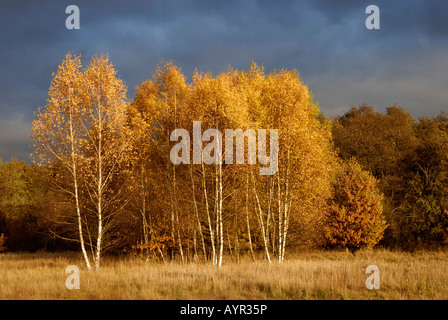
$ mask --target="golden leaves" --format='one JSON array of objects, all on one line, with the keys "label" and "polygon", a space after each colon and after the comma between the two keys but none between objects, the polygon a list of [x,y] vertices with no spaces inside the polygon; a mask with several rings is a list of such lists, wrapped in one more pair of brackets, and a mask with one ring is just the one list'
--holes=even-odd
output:
[{"label": "golden leaves", "polygon": [[372,247],[380,241],[386,228],[386,223],[383,216],[382,197],[377,187],[377,182],[375,178],[371,176],[369,172],[362,170],[360,165],[356,161],[352,160],[343,164],[340,172],[337,176],[333,198],[328,208],[328,213],[327,224],[324,229],[328,240],[330,244],[355,248],[364,245],[368,247]]}]

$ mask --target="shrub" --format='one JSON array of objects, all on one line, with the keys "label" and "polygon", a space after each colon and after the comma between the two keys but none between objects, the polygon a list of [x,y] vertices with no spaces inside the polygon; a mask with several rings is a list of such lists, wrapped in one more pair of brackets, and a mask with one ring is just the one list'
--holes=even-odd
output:
[{"label": "shrub", "polygon": [[6,243],[7,237],[2,233],[0,236],[0,253],[5,252],[7,249]]},{"label": "shrub", "polygon": [[354,249],[363,246],[370,248],[374,246],[382,239],[384,231],[387,226],[382,213],[383,209],[382,204],[383,197],[380,193],[377,187],[377,180],[367,171],[362,170],[361,166],[353,159],[342,165],[341,171],[337,174],[334,186],[334,193],[328,208],[327,222],[325,228],[325,234],[329,244]]}]

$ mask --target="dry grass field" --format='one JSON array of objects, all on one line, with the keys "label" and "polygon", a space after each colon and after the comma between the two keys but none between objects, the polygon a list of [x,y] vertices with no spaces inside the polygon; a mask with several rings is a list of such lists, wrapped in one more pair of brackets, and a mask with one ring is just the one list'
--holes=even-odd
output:
[{"label": "dry grass field", "polygon": [[[116,258],[108,257],[104,258],[102,268],[99,272],[87,272],[80,255],[73,253],[7,253],[0,255],[0,299],[192,299],[366,299],[448,299],[448,251],[395,252],[380,250],[362,250],[354,253],[339,251],[307,251],[290,254],[282,265],[275,262],[270,264],[262,260],[253,262],[248,258],[242,259],[239,263],[233,262],[228,258],[220,269],[204,263],[194,263],[184,264],[176,263],[160,264],[144,261],[137,257]],[[380,272],[380,289],[367,290],[365,286],[367,276],[365,272],[367,265],[378,265]],[[66,289],[65,282],[68,276],[65,272],[67,265],[76,265],[80,267],[80,289]]]}]

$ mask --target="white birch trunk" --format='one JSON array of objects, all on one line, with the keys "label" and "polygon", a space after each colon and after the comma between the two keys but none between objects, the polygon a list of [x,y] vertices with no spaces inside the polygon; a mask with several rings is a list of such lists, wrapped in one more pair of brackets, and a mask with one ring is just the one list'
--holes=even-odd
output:
[{"label": "white birch trunk", "polygon": [[80,242],[82,253],[88,270],[91,271],[91,267],[89,259],[85,248],[83,232],[82,227],[82,222],[78,190],[78,181],[76,164],[74,147],[75,139],[73,129],[73,123],[72,114],[70,111],[70,128],[71,150],[72,172],[74,185],[74,189],[75,203],[77,215],[78,226],[78,230]]},{"label": "white birch trunk", "polygon": [[101,108],[98,113],[99,117],[99,130],[98,153],[98,170],[97,193],[98,198],[97,201],[98,226],[98,232],[96,249],[95,266],[95,271],[98,271],[100,267],[100,262],[102,239],[102,234],[103,236],[102,227],[102,177],[102,127]]},{"label": "white birch trunk", "polygon": [[205,167],[203,161],[202,163],[202,180],[203,184],[204,198],[207,216],[209,229],[210,231],[211,244],[212,248],[212,259],[214,265],[216,259],[216,255],[215,238],[211,220],[209,205],[208,200],[206,185],[205,174]]},{"label": "white birch trunk", "polygon": [[247,173],[246,175],[246,220],[248,236],[249,244],[252,260],[255,261],[255,259],[253,247],[251,237],[249,218],[248,200],[249,194],[249,178]]},{"label": "white birch trunk", "polygon": [[271,263],[270,255],[269,252],[269,248],[266,237],[266,233],[263,220],[262,208],[261,207],[258,196],[255,186],[255,182],[252,174],[253,190],[256,200],[256,202],[258,206],[258,219],[260,226],[262,234],[265,251],[266,257],[269,263]]},{"label": "white birch trunk", "polygon": [[198,207],[195,192],[195,185],[193,175],[192,165],[190,165],[190,174],[192,185],[192,190],[194,205],[194,209],[197,222],[197,226],[198,230],[201,240],[204,257],[205,259],[206,257],[206,252],[204,236],[202,230],[202,225],[200,220],[199,217]]},{"label": "white birch trunk", "polygon": [[289,212],[290,206],[288,206],[289,196],[290,198],[289,191],[289,166],[290,154],[289,149],[287,155],[286,173],[284,204],[284,212],[282,224],[282,232],[281,237],[282,242],[281,249],[279,252],[279,261],[281,264],[284,260],[284,256],[286,247],[286,239],[289,221]]},{"label": "white birch trunk", "polygon": [[283,217],[282,212],[281,195],[281,191],[280,176],[279,173],[277,177],[278,179],[278,189],[277,187],[278,195],[278,260],[280,264],[282,261],[282,255],[283,249],[282,245],[283,241],[282,230],[282,225]]},{"label": "white birch trunk", "polygon": [[218,267],[221,267],[222,263],[223,253],[224,242],[223,237],[223,215],[222,211],[223,201],[223,194],[222,173],[222,165],[221,160],[220,158],[219,165],[219,206],[218,211],[219,221],[219,225],[220,235],[219,233],[220,239],[220,249],[219,256]]}]

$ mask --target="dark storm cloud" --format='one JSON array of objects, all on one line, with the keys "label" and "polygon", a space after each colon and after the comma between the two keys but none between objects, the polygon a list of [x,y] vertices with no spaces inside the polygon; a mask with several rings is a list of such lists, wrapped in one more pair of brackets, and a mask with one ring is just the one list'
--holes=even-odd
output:
[{"label": "dark storm cloud", "polygon": [[[375,1],[354,0],[258,1],[204,1],[77,1],[3,1],[0,5],[0,39],[2,46],[0,53],[0,157],[7,160],[12,154],[24,160],[30,151],[26,146],[29,142],[25,132],[30,132],[33,113],[39,105],[45,105],[51,76],[68,51],[82,54],[84,64],[93,55],[103,52],[108,52],[119,73],[129,87],[128,98],[133,99],[134,87],[150,77],[160,59],[173,60],[190,77],[196,67],[201,71],[216,73],[226,70],[229,65],[239,69],[247,68],[252,60],[264,66],[267,72],[280,68],[297,68],[305,82],[309,84],[316,100],[327,115],[338,115],[352,104],[367,102],[376,106],[379,111],[398,101],[415,116],[436,114],[447,107],[448,59],[448,21],[445,17],[448,7],[448,3],[436,0],[418,1],[379,0]],[[379,5],[381,12],[381,29],[369,31],[365,27],[365,8],[370,4]],[[81,30],[67,30],[65,26],[65,8],[72,4],[78,5],[81,12]]]},{"label": "dark storm cloud", "polygon": [[341,1],[327,0],[310,0],[309,2],[312,8],[322,13],[330,23],[336,23],[348,18],[355,18],[364,19],[365,17],[359,15],[359,12],[364,12],[366,7],[371,4],[377,5],[381,10],[381,23],[383,28],[387,28],[388,35],[392,37],[397,34],[421,33],[431,37],[444,37],[448,36],[448,20],[446,17],[448,6],[446,2],[438,0],[409,0],[405,1],[389,0],[345,0]]}]

